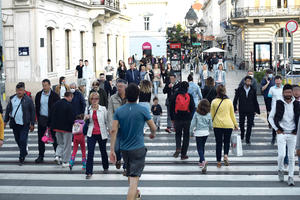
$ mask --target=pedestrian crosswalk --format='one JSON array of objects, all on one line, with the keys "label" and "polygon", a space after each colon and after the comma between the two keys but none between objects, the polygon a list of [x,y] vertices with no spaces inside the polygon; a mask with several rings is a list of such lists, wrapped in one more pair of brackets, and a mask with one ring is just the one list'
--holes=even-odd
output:
[{"label": "pedestrian crosswalk", "polygon": [[[161,132],[157,132],[157,136],[153,141],[148,137],[150,130],[146,128],[145,143],[148,149],[146,160],[146,166],[139,185],[143,200],[150,199],[173,199],[177,200],[188,199],[265,199],[269,198],[276,199],[299,199],[300,193],[300,179],[298,175],[298,167],[296,167],[295,177],[296,187],[288,187],[286,183],[279,182],[277,175],[277,146],[271,146],[271,131],[263,119],[256,117],[250,146],[243,145],[244,156],[236,157],[230,152],[229,158],[230,166],[217,168],[215,154],[215,139],[212,132],[207,140],[205,156],[209,164],[207,174],[201,174],[201,170],[197,165],[199,160],[196,148],[195,138],[191,138],[188,154],[189,159],[184,161],[172,157],[175,150],[175,133],[169,133],[165,132],[167,116],[165,109],[161,120]],[[0,150],[0,199],[70,199],[75,200],[84,198],[89,199],[125,199],[128,187],[127,178],[122,175],[122,170],[117,170],[112,164],[109,169],[109,174],[104,174],[101,163],[100,152],[95,149],[95,157],[94,174],[91,180],[86,180],[84,172],[81,168],[81,151],[78,151],[75,165],[71,171],[67,168],[63,168],[54,163],[54,154],[52,145],[46,145],[44,164],[35,164],[34,161],[38,155],[37,140],[37,132],[30,133],[28,141],[29,153],[23,166],[18,166],[18,149],[15,143],[12,131],[7,128],[5,132],[5,144]],[[109,152],[109,142],[106,148]]]}]

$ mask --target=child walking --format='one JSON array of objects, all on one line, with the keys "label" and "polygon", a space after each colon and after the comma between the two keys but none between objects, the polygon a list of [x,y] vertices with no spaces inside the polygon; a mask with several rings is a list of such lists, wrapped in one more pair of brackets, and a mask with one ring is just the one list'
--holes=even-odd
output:
[{"label": "child walking", "polygon": [[205,144],[207,139],[209,135],[209,130],[213,130],[211,114],[210,113],[210,104],[208,100],[204,99],[199,103],[196,111],[191,122],[190,131],[192,137],[193,133],[196,138],[197,150],[200,158],[199,163],[199,165],[202,169],[202,173],[205,174],[207,170],[207,161],[205,161],[204,152],[205,154]]},{"label": "child walking", "polygon": [[162,109],[160,105],[158,103],[159,101],[157,97],[154,97],[153,100],[153,104],[151,108],[151,111],[153,115],[153,120],[157,128],[157,131],[160,131],[160,117],[162,114]]},{"label": "child walking", "polygon": [[69,164],[70,169],[71,171],[75,161],[75,159],[77,152],[79,144],[81,149],[82,155],[82,170],[85,170],[86,168],[86,150],[85,141],[85,137],[83,133],[84,119],[83,121],[84,115],[82,114],[78,115],[77,115],[72,129],[73,139],[73,152],[70,159]]}]

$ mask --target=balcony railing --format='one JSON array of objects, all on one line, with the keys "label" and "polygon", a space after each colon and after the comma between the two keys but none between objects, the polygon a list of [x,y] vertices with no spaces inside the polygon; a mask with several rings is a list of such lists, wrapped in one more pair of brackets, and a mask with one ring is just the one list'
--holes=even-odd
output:
[{"label": "balcony railing", "polygon": [[119,12],[120,8],[120,1],[118,0],[90,0],[90,4],[93,6],[105,6],[109,8],[111,8],[115,10],[118,10]]},{"label": "balcony railing", "polygon": [[241,8],[233,9],[231,14],[232,16],[232,18],[237,18],[256,17],[267,17],[286,16],[299,16],[300,14],[300,7],[279,8],[275,7],[268,7],[252,8],[248,7],[250,8]]}]

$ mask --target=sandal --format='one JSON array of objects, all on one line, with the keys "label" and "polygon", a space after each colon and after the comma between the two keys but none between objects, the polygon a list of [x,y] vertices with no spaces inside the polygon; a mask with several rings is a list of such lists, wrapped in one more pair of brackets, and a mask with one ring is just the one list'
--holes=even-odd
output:
[{"label": "sandal", "polygon": [[228,157],[224,157],[224,164],[225,166],[229,166],[229,164]]},{"label": "sandal", "polygon": [[217,168],[221,168],[222,165],[221,162],[218,162],[217,164]]},{"label": "sandal", "polygon": [[141,200],[141,194],[140,190],[137,190],[136,200]]}]

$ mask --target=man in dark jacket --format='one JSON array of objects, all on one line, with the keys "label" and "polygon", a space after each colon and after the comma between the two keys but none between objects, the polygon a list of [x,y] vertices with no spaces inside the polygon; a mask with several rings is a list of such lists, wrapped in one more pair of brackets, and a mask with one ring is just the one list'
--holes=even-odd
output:
[{"label": "man in dark jacket", "polygon": [[62,167],[64,168],[69,166],[69,160],[71,156],[72,144],[72,128],[75,118],[74,114],[73,113],[73,108],[71,102],[72,102],[73,94],[70,92],[66,92],[63,99],[62,99],[55,103],[52,110],[51,115],[51,126],[56,133],[57,144],[58,144],[55,156],[55,160],[59,165],[60,163],[60,157],[62,160]]},{"label": "man in dark jacket", "polygon": [[86,102],[82,94],[78,91],[76,83],[71,83],[70,86],[70,92],[73,93],[72,105],[73,109],[74,116],[76,117],[77,115],[84,114],[86,105]]},{"label": "man in dark jacket", "polygon": [[[233,103],[235,112],[239,111],[239,122],[241,133],[241,137],[242,141],[244,139],[245,127],[245,117],[247,117],[247,125],[246,140],[246,144],[249,145],[251,144],[250,140],[253,124],[255,113],[260,114],[260,110],[259,105],[257,99],[256,90],[251,86],[252,82],[252,78],[251,76],[247,76],[243,79],[245,80],[244,85],[244,86],[238,88],[236,91]],[[237,108],[237,103],[239,107]]]},{"label": "man in dark jacket", "polygon": [[[184,82],[180,83],[180,85],[177,93],[170,103],[171,116],[171,120],[175,122],[174,123],[176,131],[175,137],[176,143],[176,150],[173,156],[176,158],[178,157],[181,152],[181,160],[185,160],[188,159],[187,152],[189,144],[189,137],[190,139],[189,133],[190,125],[193,115],[195,108],[195,104],[192,96],[188,93],[188,89],[189,85],[188,82],[184,81]],[[183,141],[181,146],[181,144],[182,132],[183,134]]]},{"label": "man in dark jacket", "polygon": [[[45,150],[45,144],[42,140],[42,138],[47,128],[50,124],[50,120],[49,116],[50,116],[51,109],[53,106],[60,98],[57,93],[53,92],[51,89],[51,84],[49,79],[44,79],[42,82],[43,90],[42,90],[36,94],[35,100],[37,121],[38,121],[38,145],[39,155],[37,159],[34,161],[37,163],[42,163],[43,161]],[[55,132],[52,132],[52,136],[54,140],[53,147],[54,147],[54,151],[56,151],[57,144],[56,139],[53,133]]]},{"label": "man in dark jacket", "polygon": [[164,130],[169,133],[170,133],[173,126],[170,115],[170,103],[174,98],[177,91],[179,87],[179,85],[177,81],[176,80],[176,75],[174,73],[169,75],[171,76],[169,77],[170,81],[166,82],[165,86],[162,93],[167,94],[167,98],[165,104],[167,108],[167,128]]},{"label": "man in dark jacket", "polygon": [[139,71],[135,69],[135,65],[137,64],[133,63],[130,65],[130,69],[126,71],[126,79],[128,83],[128,84],[133,83],[137,84],[138,86],[140,82],[140,76]]},{"label": "man in dark jacket", "polygon": [[32,99],[25,95],[25,87],[24,83],[18,83],[16,87],[16,94],[10,97],[9,103],[6,108],[6,111],[4,119],[4,128],[9,121],[9,125],[13,130],[15,140],[19,148],[20,153],[19,156],[19,164],[22,165],[24,164],[25,158],[28,155],[27,148],[28,135],[29,129],[32,133],[34,129],[35,116],[34,105]]}]

